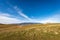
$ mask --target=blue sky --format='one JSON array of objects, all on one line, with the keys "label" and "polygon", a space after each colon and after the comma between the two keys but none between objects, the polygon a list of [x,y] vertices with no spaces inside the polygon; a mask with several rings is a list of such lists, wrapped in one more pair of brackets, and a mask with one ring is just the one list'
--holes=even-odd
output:
[{"label": "blue sky", "polygon": [[15,23],[28,22],[37,22],[42,23],[53,22],[51,23],[55,22],[53,23],[57,22],[60,22],[59,19],[60,21],[60,0],[0,0],[0,23]]}]

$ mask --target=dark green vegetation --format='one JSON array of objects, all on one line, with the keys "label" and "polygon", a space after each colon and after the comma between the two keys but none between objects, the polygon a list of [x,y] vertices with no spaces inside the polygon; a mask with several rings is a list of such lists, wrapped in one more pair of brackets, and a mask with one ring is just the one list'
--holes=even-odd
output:
[{"label": "dark green vegetation", "polygon": [[60,24],[29,24],[27,25],[0,25],[0,40],[60,40]]}]

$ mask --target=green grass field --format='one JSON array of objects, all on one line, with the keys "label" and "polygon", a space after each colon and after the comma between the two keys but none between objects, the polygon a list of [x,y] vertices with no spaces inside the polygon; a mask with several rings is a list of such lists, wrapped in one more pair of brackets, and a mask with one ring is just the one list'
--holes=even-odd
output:
[{"label": "green grass field", "polygon": [[0,40],[60,40],[60,24],[31,24],[29,25],[0,25]]}]

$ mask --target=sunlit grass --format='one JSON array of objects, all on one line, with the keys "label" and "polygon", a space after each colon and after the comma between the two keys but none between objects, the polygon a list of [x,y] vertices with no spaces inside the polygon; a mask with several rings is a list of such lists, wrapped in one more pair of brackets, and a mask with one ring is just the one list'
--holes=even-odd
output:
[{"label": "sunlit grass", "polygon": [[48,24],[32,24],[30,25],[22,25],[24,26],[20,25],[0,25],[0,40],[60,40],[60,25],[56,24],[58,25],[52,24],[54,25]]}]

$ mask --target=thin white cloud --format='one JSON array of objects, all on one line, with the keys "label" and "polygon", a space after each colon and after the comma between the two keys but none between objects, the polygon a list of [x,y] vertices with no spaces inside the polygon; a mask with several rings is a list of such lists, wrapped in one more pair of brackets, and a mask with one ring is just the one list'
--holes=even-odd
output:
[{"label": "thin white cloud", "polygon": [[22,21],[16,18],[9,17],[12,15],[4,13],[0,13],[0,23],[5,24],[17,23],[23,22]]},{"label": "thin white cloud", "polygon": [[32,19],[28,17],[28,16],[23,13],[19,11],[18,13],[22,16],[28,20],[30,20],[31,22]]},{"label": "thin white cloud", "polygon": [[51,16],[47,18],[41,20],[33,19],[30,21],[25,20],[21,20],[16,18],[11,17],[11,15],[7,13],[0,13],[0,23],[6,24],[17,23],[28,22],[32,22],[45,23],[60,23],[60,15],[59,14]]},{"label": "thin white cloud", "polygon": [[0,12],[0,16],[13,16],[7,13],[4,13]]},{"label": "thin white cloud", "polygon": [[57,15],[54,15],[45,19],[41,20],[41,23],[60,23],[60,14],[55,14]]},{"label": "thin white cloud", "polygon": [[26,15],[16,6],[14,8],[20,16],[24,17],[25,18],[30,21],[33,20]]}]

